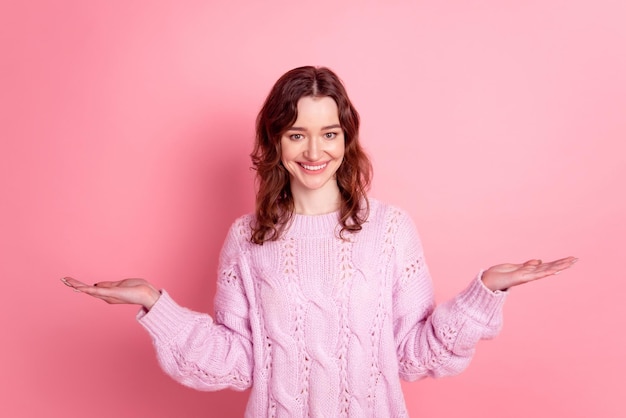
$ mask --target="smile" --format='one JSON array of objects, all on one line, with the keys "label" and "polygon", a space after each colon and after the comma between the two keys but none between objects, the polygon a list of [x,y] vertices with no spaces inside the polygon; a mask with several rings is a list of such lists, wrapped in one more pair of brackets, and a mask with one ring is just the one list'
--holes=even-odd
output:
[{"label": "smile", "polygon": [[308,165],[301,163],[298,164],[307,170],[313,171],[317,171],[322,169],[326,167],[328,164],[329,163],[325,163],[320,165]]}]

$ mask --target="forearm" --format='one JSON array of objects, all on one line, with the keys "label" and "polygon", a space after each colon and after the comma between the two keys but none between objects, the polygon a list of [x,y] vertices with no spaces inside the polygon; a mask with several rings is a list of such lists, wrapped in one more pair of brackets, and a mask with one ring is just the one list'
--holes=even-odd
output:
[{"label": "forearm", "polygon": [[206,314],[191,311],[176,304],[164,290],[161,296],[149,312],[142,310],[138,315],[139,322],[151,334],[159,362],[165,372],[180,383],[198,390],[218,390],[224,388],[243,390],[250,386],[253,363],[251,342],[237,333],[225,326],[214,322],[212,317]]},{"label": "forearm", "polygon": [[433,311],[419,321],[405,337],[399,351],[402,377],[408,381],[428,376],[438,377],[458,374],[465,369],[471,360],[475,347],[479,340],[494,337],[499,332],[502,322],[502,307],[505,297],[504,292],[492,292],[482,284],[478,276],[466,289],[453,299],[436,307]]}]

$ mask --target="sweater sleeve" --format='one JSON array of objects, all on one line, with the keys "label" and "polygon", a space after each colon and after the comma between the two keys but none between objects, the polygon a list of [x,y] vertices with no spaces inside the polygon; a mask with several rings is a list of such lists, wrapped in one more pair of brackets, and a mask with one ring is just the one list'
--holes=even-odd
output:
[{"label": "sweater sleeve", "polygon": [[243,390],[251,386],[254,363],[250,328],[248,318],[248,303],[239,271],[238,260],[242,252],[238,239],[238,228],[233,225],[223,246],[220,258],[215,304],[216,314],[214,318],[209,315],[192,311],[178,305],[165,290],[150,311],[140,311],[137,316],[139,323],[147,330],[151,337],[156,350],[158,361],[165,372],[183,385],[200,390],[212,391],[227,388]]},{"label": "sweater sleeve", "polygon": [[422,245],[414,225],[408,216],[401,214],[396,239],[394,286],[394,302],[393,317],[400,376],[404,379],[410,381],[429,376],[438,377],[454,375],[463,371],[468,365],[473,355],[475,347],[479,340],[496,337],[502,325],[502,308],[507,292],[492,292],[483,285],[480,274],[470,282],[469,286],[454,298],[435,307],[431,278],[424,260]]}]

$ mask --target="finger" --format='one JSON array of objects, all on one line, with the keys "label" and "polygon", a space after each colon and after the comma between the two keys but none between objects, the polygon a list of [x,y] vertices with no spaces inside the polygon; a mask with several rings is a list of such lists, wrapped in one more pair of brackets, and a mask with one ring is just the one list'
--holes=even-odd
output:
[{"label": "finger", "polygon": [[558,260],[554,261],[548,264],[548,266],[549,270],[557,272],[564,270],[571,267],[574,264],[579,260],[574,257],[568,257]]},{"label": "finger", "polygon": [[91,296],[99,298],[116,298],[117,294],[113,288],[102,287],[98,286],[85,286],[77,288],[78,290]]},{"label": "finger", "polygon": [[569,267],[570,267],[575,264],[578,260],[578,258],[574,257],[569,257],[559,260],[560,262],[560,264],[566,265]]},{"label": "finger", "polygon": [[88,286],[81,290],[85,293],[103,300],[108,303],[125,304],[140,304],[141,297],[142,295],[140,290],[136,288],[127,288],[114,286],[110,287]]},{"label": "finger", "polygon": [[579,260],[575,257],[571,257],[567,257],[549,262],[551,263],[547,263],[545,264],[560,265],[565,265],[570,266],[577,262]]},{"label": "finger", "polygon": [[129,279],[125,279],[117,281],[101,281],[93,284],[94,286],[104,288],[127,287],[146,283],[145,280],[141,279],[127,278]]},{"label": "finger", "polygon": [[542,264],[542,260],[538,259],[531,259],[533,260],[529,260],[522,264],[525,266],[537,266]]},{"label": "finger", "polygon": [[562,271],[571,267],[576,261],[576,259],[572,257],[572,258],[563,259],[549,263],[547,263],[537,266],[534,270],[528,271],[525,275],[525,279],[530,281],[533,280],[537,280],[549,276],[558,274]]},{"label": "finger", "polygon": [[95,292],[94,291],[89,289],[94,289],[91,287],[87,287],[83,289],[77,289],[77,290],[87,294],[92,297],[96,299],[102,300],[108,304],[119,304],[124,303],[117,298]]},{"label": "finger", "polygon": [[75,288],[83,286],[87,286],[86,284],[70,277],[64,277],[60,279],[65,285]]}]

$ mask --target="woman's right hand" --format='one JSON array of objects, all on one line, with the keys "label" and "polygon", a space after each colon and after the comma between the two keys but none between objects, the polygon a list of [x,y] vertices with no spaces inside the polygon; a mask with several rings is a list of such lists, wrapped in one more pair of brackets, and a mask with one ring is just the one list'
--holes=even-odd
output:
[{"label": "woman's right hand", "polygon": [[81,292],[102,300],[110,304],[134,304],[143,306],[148,311],[156,302],[160,296],[160,292],[151,284],[147,281],[143,279],[132,278],[119,281],[109,281],[99,282],[93,285],[89,285],[69,277],[60,279],[63,283],[77,291]]}]

